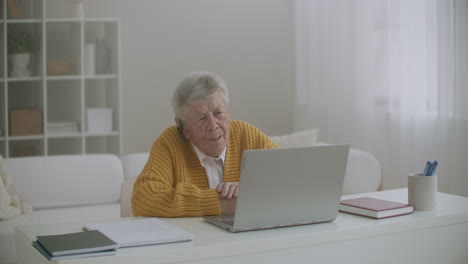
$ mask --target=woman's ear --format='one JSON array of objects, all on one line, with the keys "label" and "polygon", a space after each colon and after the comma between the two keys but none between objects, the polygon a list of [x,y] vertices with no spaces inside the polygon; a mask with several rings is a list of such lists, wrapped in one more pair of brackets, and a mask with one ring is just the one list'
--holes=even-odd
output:
[{"label": "woman's ear", "polygon": [[177,124],[177,129],[180,134],[186,138],[185,133],[184,135],[183,124],[181,120],[177,118],[175,118],[176,126]]},{"label": "woman's ear", "polygon": [[180,119],[176,118],[174,119],[176,124],[178,128],[182,127],[182,123]]}]

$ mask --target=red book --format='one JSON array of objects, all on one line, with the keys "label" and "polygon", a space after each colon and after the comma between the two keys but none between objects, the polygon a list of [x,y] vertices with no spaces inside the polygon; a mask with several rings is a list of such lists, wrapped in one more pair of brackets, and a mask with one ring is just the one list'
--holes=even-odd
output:
[{"label": "red book", "polygon": [[339,207],[339,211],[342,212],[378,219],[410,214],[414,211],[414,207],[412,205],[396,202],[379,199],[368,197],[363,197],[359,198],[351,199],[341,201]]}]

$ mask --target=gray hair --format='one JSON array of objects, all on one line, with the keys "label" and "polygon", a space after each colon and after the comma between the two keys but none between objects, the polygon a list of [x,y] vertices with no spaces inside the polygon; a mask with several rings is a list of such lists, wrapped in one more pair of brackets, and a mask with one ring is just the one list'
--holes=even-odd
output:
[{"label": "gray hair", "polygon": [[211,72],[199,71],[201,72],[194,72],[182,80],[177,87],[172,98],[172,107],[176,118],[180,120],[184,120],[185,114],[185,107],[195,102],[206,98],[219,91],[223,97],[225,103],[228,105],[228,90],[223,78]]}]

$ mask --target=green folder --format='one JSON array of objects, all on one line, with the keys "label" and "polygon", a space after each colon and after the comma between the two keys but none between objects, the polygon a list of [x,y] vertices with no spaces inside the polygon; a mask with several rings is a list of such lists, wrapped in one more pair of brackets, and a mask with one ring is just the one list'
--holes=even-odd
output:
[{"label": "green folder", "polygon": [[51,260],[62,260],[78,258],[84,258],[91,257],[104,256],[115,255],[117,251],[116,250],[116,249],[100,251],[95,252],[83,253],[67,255],[57,256],[51,256],[37,241],[33,241],[32,244],[38,251],[48,259]]},{"label": "green folder", "polygon": [[118,244],[98,230],[91,230],[89,231],[85,231],[73,233],[61,234],[57,235],[37,236],[37,240],[36,242],[52,256],[62,256],[66,255],[79,254],[111,250],[114,250],[118,248]]}]

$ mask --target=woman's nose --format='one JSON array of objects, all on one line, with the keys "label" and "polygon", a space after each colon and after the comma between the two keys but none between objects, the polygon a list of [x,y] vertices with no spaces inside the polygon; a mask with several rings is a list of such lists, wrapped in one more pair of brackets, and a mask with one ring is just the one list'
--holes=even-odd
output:
[{"label": "woman's nose", "polygon": [[216,120],[213,116],[209,116],[208,119],[208,130],[213,131],[211,130],[216,130],[218,127]]}]

